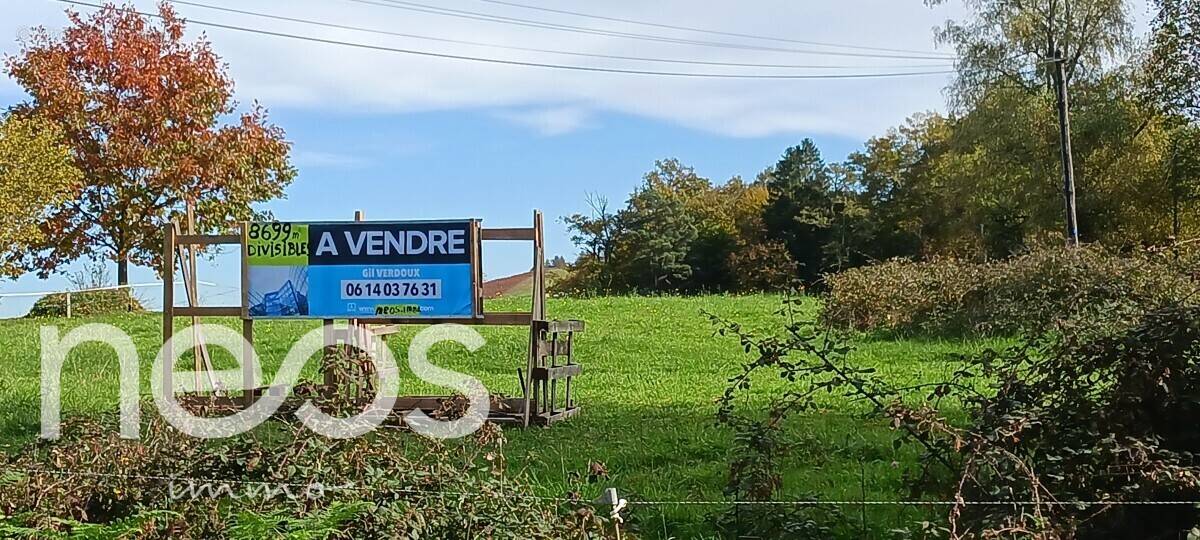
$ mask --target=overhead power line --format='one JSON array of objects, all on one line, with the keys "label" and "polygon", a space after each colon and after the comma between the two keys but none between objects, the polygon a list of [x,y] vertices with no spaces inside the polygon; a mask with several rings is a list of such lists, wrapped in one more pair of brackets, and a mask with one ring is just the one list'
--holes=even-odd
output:
[{"label": "overhead power line", "polygon": [[[451,59],[501,65],[521,66],[587,72],[695,78],[730,79],[822,80],[839,79],[864,79],[943,75],[954,73],[953,71],[938,71],[838,74],[745,74],[659,71],[613,68],[532,62],[463,55],[451,54],[350,42],[198,20],[188,18],[188,22],[195,25],[325,44],[337,45],[362,49],[436,58]],[[102,5],[76,0],[54,0],[61,3],[103,9]],[[148,17],[162,18],[159,15],[126,8],[115,8]]]},{"label": "overhead power line", "polygon": [[312,20],[212,5],[184,0],[167,0],[173,4],[189,6],[212,10],[317,26],[391,36],[499,49],[594,58],[678,64],[757,68],[822,69],[916,69],[951,68],[954,64],[931,64],[878,66],[777,64],[710,61],[615,55],[515,46],[422,35]]},{"label": "overhead power line", "polygon": [[851,57],[928,60],[946,60],[947,56],[939,56],[932,54],[908,55],[815,50],[765,46],[737,43],[687,39],[647,34],[600,29],[503,16],[471,11],[446,8],[401,0],[345,0],[356,3],[459,18],[585,34],[624,38],[637,40],[699,46],[786,53]]},{"label": "overhead power line", "polygon": [[732,32],[668,24],[632,19],[599,15],[573,11],[536,6],[501,0],[477,0],[486,3],[514,7],[545,12],[569,15],[600,20],[619,22],[644,26],[751,39],[850,49],[857,50],[919,54],[926,55],[945,55],[949,60],[955,56],[950,53],[894,48],[868,46],[812,41],[789,38]]}]

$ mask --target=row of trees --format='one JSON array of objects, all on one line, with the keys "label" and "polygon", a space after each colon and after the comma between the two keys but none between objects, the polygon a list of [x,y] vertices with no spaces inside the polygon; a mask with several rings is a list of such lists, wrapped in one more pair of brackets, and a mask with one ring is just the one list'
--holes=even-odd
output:
[{"label": "row of trees", "polygon": [[580,214],[565,218],[574,240],[583,250],[569,279],[559,285],[563,288],[609,292],[644,290],[752,289],[773,287],[792,278],[795,266],[781,244],[769,241],[761,214],[770,194],[762,181],[747,183],[737,177],[722,185],[717,185],[676,160],[657,161],[654,170],[645,175],[643,184],[632,194],[625,209],[610,211],[607,200],[596,198],[589,199],[592,215]]},{"label": "row of trees", "polygon": [[592,201],[592,213],[565,219],[582,251],[571,287],[601,291],[751,290],[783,286],[796,278],[813,285],[826,273],[894,257],[1005,258],[1039,244],[1064,241],[1059,128],[1051,68],[1060,57],[1071,96],[1079,227],[1082,239],[1118,247],[1182,242],[1200,234],[1200,14],[1200,3],[1186,0],[1158,0],[1152,33],[1146,41],[1131,38],[1126,4],[1120,0],[1033,1],[972,0],[973,18],[947,24],[938,34],[960,53],[959,75],[949,89],[950,107],[947,114],[917,114],[838,163],[826,163],[811,139],[786,150],[780,160],[749,183],[737,178],[718,186],[673,159],[657,163],[623,208],[612,213],[602,201]]},{"label": "row of trees", "polygon": [[60,34],[39,27],[21,42],[21,52],[6,59],[6,72],[27,92],[29,100],[9,107],[0,124],[0,278],[37,270],[43,277],[80,258],[116,261],[118,284],[127,284],[129,264],[157,265],[161,256],[161,228],[180,216],[189,201],[196,206],[200,232],[216,232],[254,216],[253,204],[280,197],[296,173],[288,158],[290,146],[280,128],[267,122],[265,110],[256,104],[237,114],[232,82],[207,40],[184,41],[184,23],[166,1],[160,5],[157,25],[133,10],[109,5],[87,17],[68,11],[71,24]]}]

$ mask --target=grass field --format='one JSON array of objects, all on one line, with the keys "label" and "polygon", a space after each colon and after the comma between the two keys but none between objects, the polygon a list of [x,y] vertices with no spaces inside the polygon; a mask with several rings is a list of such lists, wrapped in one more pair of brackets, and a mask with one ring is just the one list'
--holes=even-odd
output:
[{"label": "grass field", "polygon": [[[721,499],[730,442],[728,434],[714,425],[714,401],[745,356],[734,340],[714,336],[702,309],[765,331],[777,328],[778,296],[739,297],[551,299],[547,310],[552,318],[582,318],[589,325],[577,341],[577,355],[585,370],[575,386],[582,415],[548,429],[510,430],[507,451],[512,468],[525,470],[542,495],[561,495],[567,487],[569,475],[586,471],[589,461],[603,462],[612,476],[593,488],[612,485],[630,500],[664,501]],[[792,428],[802,444],[787,467],[784,487],[791,498],[812,495],[831,500],[902,499],[901,473],[915,459],[909,450],[893,451],[892,434],[883,423],[862,418],[866,405],[830,394],[823,412],[796,419]],[[88,322],[109,323],[131,334],[141,354],[143,394],[149,394],[148,370],[160,340],[161,317],[150,314],[67,320],[0,320],[0,449],[11,451],[37,436],[39,412],[39,326],[53,324],[64,330]],[[874,368],[897,385],[941,379],[953,369],[951,355],[1001,344],[990,341],[865,340],[857,340],[851,361]],[[520,328],[482,328],[488,344],[470,356],[463,349],[440,345],[430,357],[435,363],[479,378],[494,393],[519,394],[516,370],[524,361],[527,331]],[[105,346],[90,344],[75,349],[63,372],[63,415],[83,415],[116,410],[118,382],[116,356]],[[706,506],[636,506],[631,512],[646,536],[692,537],[705,531]],[[263,322],[256,324],[258,349],[269,377],[296,337],[317,326],[309,322]],[[892,507],[869,507],[866,521],[879,532],[921,511]],[[446,393],[410,377],[404,378],[403,394]],[[528,300],[507,297],[488,304],[490,310],[520,309]],[[779,381],[764,381],[752,394],[762,400]],[[401,337],[391,342],[400,360],[407,340]],[[815,300],[804,304],[810,315],[818,308]],[[309,365],[306,376],[315,375],[315,365]],[[218,365],[230,361],[217,355]],[[219,321],[233,327],[237,320]]]}]

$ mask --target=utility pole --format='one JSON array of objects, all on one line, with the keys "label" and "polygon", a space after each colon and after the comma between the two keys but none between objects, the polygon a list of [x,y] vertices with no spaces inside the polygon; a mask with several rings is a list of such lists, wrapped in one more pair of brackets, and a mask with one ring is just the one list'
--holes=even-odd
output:
[{"label": "utility pole", "polygon": [[1067,242],[1068,247],[1077,247],[1079,243],[1079,236],[1076,207],[1075,183],[1070,126],[1070,109],[1065,70],[1065,58],[1060,49],[1054,46],[1051,50],[1053,57],[1052,77],[1057,96],[1057,106],[1060,130],[1061,159],[1063,174],[1063,190],[1065,207]]},{"label": "utility pole", "polygon": [[1067,247],[1079,247],[1079,223],[1075,216],[1075,163],[1070,150],[1070,99],[1067,95],[1067,59],[1063,57],[1062,50],[1058,48],[1055,24],[1058,14],[1055,9],[1057,2],[1051,0],[1050,5],[1049,35],[1050,39],[1045,52],[1050,54],[1050,60],[1053,64],[1050,69],[1050,77],[1053,81],[1058,103],[1058,142],[1062,150],[1062,198],[1067,211]]},{"label": "utility pole", "polygon": [[[1068,248],[1079,247],[1079,237],[1076,208],[1075,183],[1070,126],[1070,108],[1067,87],[1065,56],[1059,46],[1057,36],[1058,0],[1050,0],[1047,16],[1047,52],[1051,63],[1050,74],[1056,95],[1060,132],[1061,162],[1063,174],[1063,183],[1067,244]],[[1064,7],[1069,19],[1070,13],[1069,4]],[[1064,4],[1071,0],[1063,0]]]}]

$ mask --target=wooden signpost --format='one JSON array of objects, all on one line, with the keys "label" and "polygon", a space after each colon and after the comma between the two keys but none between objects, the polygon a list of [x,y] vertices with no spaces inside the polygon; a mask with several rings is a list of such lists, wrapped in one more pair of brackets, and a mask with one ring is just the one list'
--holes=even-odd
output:
[{"label": "wooden signpost", "polygon": [[[458,272],[462,265],[445,265],[445,278],[383,282],[336,279],[320,281],[344,284],[349,291],[359,293],[364,283],[369,294],[351,297],[365,300],[334,305],[309,288],[305,294],[292,293],[299,301],[281,311],[265,311],[264,304],[274,309],[278,303],[260,300],[252,305],[252,252],[251,231],[265,230],[263,224],[242,223],[239,234],[195,235],[194,218],[189,207],[186,233],[174,223],[164,228],[163,255],[163,343],[173,337],[175,316],[191,317],[193,326],[203,317],[240,317],[246,346],[242,353],[243,393],[238,399],[228,395],[213,379],[211,359],[198,332],[194,367],[197,391],[207,382],[210,392],[203,399],[233,407],[250,405],[269,388],[254,388],[254,322],[256,318],[322,319],[323,339],[326,348],[342,344],[373,355],[386,346],[387,337],[400,331],[401,325],[451,323],[471,325],[529,327],[530,333],[524,366],[517,368],[521,397],[493,395],[489,421],[525,426],[550,424],[579,413],[573,394],[573,380],[583,370],[574,357],[574,335],[585,328],[581,320],[557,321],[545,319],[545,262],[542,213],[534,211],[532,228],[483,228],[479,220],[448,222],[467,229],[463,251],[442,250],[446,253],[460,253],[470,273]],[[533,243],[532,296],[529,312],[490,312],[484,309],[482,247],[484,241],[525,241]],[[217,245],[240,246],[242,299],[240,306],[200,306],[196,285],[195,250]],[[393,412],[399,417],[413,409],[432,414],[455,396],[397,396]],[[366,230],[373,226],[357,211],[354,222],[342,224],[297,224],[307,230]],[[186,291],[187,306],[175,306],[173,279],[178,259]],[[314,270],[331,275],[340,271],[325,257],[319,266],[305,267],[306,276]],[[427,229],[436,222],[381,223],[380,227]],[[455,246],[453,233],[448,244],[438,244],[446,235],[415,233],[440,247]],[[165,365],[162,375],[165,388],[171,389],[173,366]],[[311,258],[316,250],[337,252],[330,233],[329,243],[305,252]],[[325,371],[321,385],[328,387],[343,383]],[[466,304],[451,302],[465,286],[468,290]],[[412,304],[403,305],[385,300],[402,286],[394,296]],[[359,240],[354,246],[359,261],[366,240]],[[346,317],[328,316],[349,306]],[[375,232],[372,247],[384,245]],[[345,318],[347,325],[339,329],[336,319]],[[379,302],[375,312],[359,314]],[[442,315],[443,305],[458,306]],[[289,257],[292,265],[306,257]],[[306,246],[316,245],[318,240],[307,240]],[[429,274],[444,268],[429,267]],[[392,238],[394,246],[404,245]],[[292,281],[285,286],[291,292]]]}]

